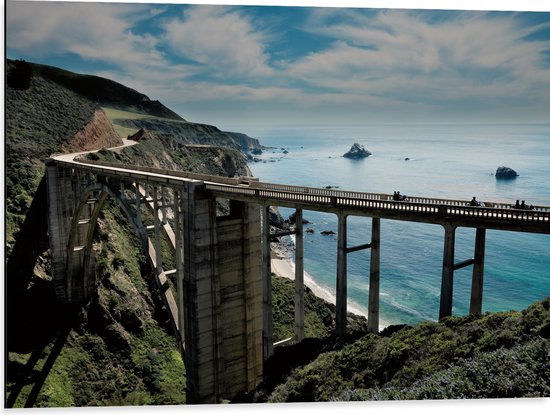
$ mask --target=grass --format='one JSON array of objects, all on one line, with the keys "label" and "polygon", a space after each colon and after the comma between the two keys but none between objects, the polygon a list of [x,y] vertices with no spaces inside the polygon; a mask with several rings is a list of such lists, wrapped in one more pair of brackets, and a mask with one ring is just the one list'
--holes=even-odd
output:
[{"label": "grass", "polygon": [[[44,174],[44,160],[52,153],[61,152],[70,138],[90,120],[99,103],[105,106],[111,118],[150,122],[156,131],[156,137],[112,157],[143,165],[157,164],[182,169],[192,167],[195,171],[225,173],[227,164],[246,173],[246,165],[242,156],[237,150],[210,149],[204,153],[184,147],[186,143],[215,141],[231,143],[229,136],[213,127],[189,124],[154,100],[141,105],[144,96],[114,83],[95,77],[84,77],[54,68],[31,64],[33,70],[28,86],[24,81],[15,87],[8,85],[6,92],[6,206],[7,256],[11,259],[11,252],[32,251],[33,255],[14,255],[23,262],[10,264],[12,280],[24,281],[17,275],[21,268],[29,269],[29,284],[23,283],[21,296],[10,290],[10,311],[7,315],[10,331],[7,359],[6,395],[14,401],[12,406],[21,407],[29,401],[33,406],[48,407],[162,404],[185,404],[185,368],[155,282],[132,228],[116,206],[108,205],[103,209],[96,232],[97,246],[101,246],[96,256],[97,290],[94,297],[76,314],[67,337],[58,337],[60,326],[55,318],[62,320],[72,312],[53,312],[55,301],[52,282],[49,278],[46,225],[42,236],[36,234],[34,221],[23,239],[22,226],[35,210],[34,220],[44,224],[46,196],[40,184]],[[89,97],[96,93],[90,85],[102,84],[98,90],[111,91],[118,100],[111,105],[106,99],[93,100]],[[25,306],[15,307],[17,300],[31,301],[46,298],[51,300],[32,303],[37,312],[43,311],[39,320]],[[174,258],[164,238],[163,248],[166,267],[172,267]],[[7,71],[15,66],[8,60]],[[40,200],[36,196],[39,189],[43,196]],[[36,262],[41,269],[33,271]]]},{"label": "grass", "polygon": [[134,134],[140,129],[135,127],[128,127],[120,124],[121,120],[138,120],[151,119],[169,122],[180,122],[184,123],[186,121],[170,119],[152,115],[144,112],[133,111],[129,109],[125,110],[118,108],[103,106],[102,108],[112,123],[117,133],[122,137],[126,137]]},{"label": "grass", "polygon": [[393,399],[440,399],[534,397],[550,396],[550,297],[532,305],[522,312],[497,313],[476,317],[470,316],[445,319],[441,322],[427,322],[404,328],[389,336],[367,335],[340,350],[324,353],[311,363],[299,368],[274,390],[269,398],[271,402]]}]

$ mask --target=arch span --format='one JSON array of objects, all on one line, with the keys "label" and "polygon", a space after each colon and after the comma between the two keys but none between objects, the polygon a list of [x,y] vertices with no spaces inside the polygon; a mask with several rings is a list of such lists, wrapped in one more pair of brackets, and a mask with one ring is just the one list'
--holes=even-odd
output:
[{"label": "arch span", "polygon": [[[50,247],[52,252],[53,277],[58,301],[65,303],[83,303],[89,300],[95,292],[96,286],[94,244],[94,235],[100,213],[109,199],[113,200],[121,209],[140,241],[143,254],[148,259],[153,273],[161,289],[161,296],[179,345],[183,350],[183,343],[179,328],[180,317],[174,294],[167,284],[167,277],[157,254],[160,245],[150,239],[142,222],[142,210],[150,206],[142,201],[147,199],[143,188],[131,180],[123,182],[99,178],[72,168],[66,169],[47,163],[49,226]],[[162,225],[162,232],[170,225],[166,222]]]},{"label": "arch span", "polygon": [[66,266],[67,274],[65,280],[66,286],[65,291],[69,301],[76,296],[84,301],[88,300],[94,292],[95,282],[95,259],[93,252],[94,235],[100,213],[109,198],[117,203],[122,210],[141,242],[141,248],[144,255],[148,256],[147,243],[147,236],[140,225],[141,223],[139,210],[132,210],[125,197],[119,192],[115,192],[107,185],[103,183],[93,183],[84,189],[75,209],[74,215],[71,221],[68,238]]}]

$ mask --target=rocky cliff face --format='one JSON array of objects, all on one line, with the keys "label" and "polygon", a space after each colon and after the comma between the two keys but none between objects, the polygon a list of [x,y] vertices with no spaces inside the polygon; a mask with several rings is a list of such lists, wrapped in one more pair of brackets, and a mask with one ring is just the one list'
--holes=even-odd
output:
[{"label": "rocky cliff face", "polygon": [[258,150],[261,154],[261,150],[263,147],[258,140],[247,135],[242,133],[228,132],[226,133],[231,136],[236,143],[238,143],[241,149],[246,152],[251,152],[255,155]]},{"label": "rocky cliff face", "polygon": [[96,109],[93,114],[90,120],[70,138],[66,144],[62,145],[62,149],[67,152],[76,152],[93,150],[105,147],[114,147],[122,144],[122,140],[118,134],[102,109]]},{"label": "rocky cliff face", "polygon": [[174,142],[185,144],[212,145],[236,149],[246,153],[253,150],[262,148],[258,140],[241,133],[224,132],[214,126],[205,124],[195,123],[178,120],[146,118],[138,119],[117,119],[116,123],[124,127],[138,130],[143,129],[155,134],[157,138],[161,140],[169,146]]}]

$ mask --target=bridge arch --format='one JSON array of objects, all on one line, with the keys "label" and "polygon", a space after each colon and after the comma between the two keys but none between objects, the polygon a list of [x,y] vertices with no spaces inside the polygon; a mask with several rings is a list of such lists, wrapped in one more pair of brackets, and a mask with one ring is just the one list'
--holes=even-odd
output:
[{"label": "bridge arch", "polygon": [[[486,229],[495,229],[550,234],[550,207],[538,206],[530,210],[518,210],[508,204],[489,204],[485,207],[471,207],[466,201],[425,198],[410,198],[406,201],[395,201],[388,195],[309,188],[203,175],[112,163],[51,159],[46,162],[49,209],[48,223],[54,280],[59,281],[62,289],[57,298],[63,302],[77,302],[77,296],[73,296],[76,272],[84,270],[88,287],[93,273],[92,241],[98,215],[109,195],[121,206],[142,239],[153,263],[156,250],[146,232],[154,228],[156,242],[161,229],[157,195],[167,189],[175,191],[172,206],[175,233],[176,269],[164,272],[157,256],[156,269],[160,286],[165,289],[160,276],[175,272],[177,284],[177,318],[181,340],[185,339],[188,402],[215,402],[239,392],[252,389],[261,381],[263,360],[272,354],[270,247],[269,205],[295,208],[300,223],[296,230],[296,286],[297,308],[296,339],[303,337],[303,275],[302,210],[314,210],[336,214],[338,218],[338,277],[337,326],[339,332],[345,333],[347,253],[370,248],[371,260],[369,291],[369,329],[378,331],[380,219],[389,219],[438,224],[445,226],[445,240],[440,317],[451,315],[453,271],[472,264],[477,275],[471,286],[481,287],[483,282],[483,253]],[[456,227],[473,227],[477,229],[475,257],[458,263],[454,262],[454,241]],[[356,246],[347,246],[347,216],[364,216],[372,218],[372,241]],[[141,200],[153,208],[155,224],[144,228],[139,214]],[[230,200],[230,214],[223,217],[216,216],[216,198]],[[476,312],[481,309],[481,288],[477,288],[470,308]],[[133,187],[134,203],[126,199],[124,186]],[[70,299],[66,291],[68,284],[71,290]],[[148,189],[153,189],[153,199],[149,196]],[[164,210],[168,203],[161,201]]]},{"label": "bridge arch", "polygon": [[[129,222],[133,227],[136,234],[140,239],[142,252],[147,256],[147,236],[142,228],[139,209],[133,210],[125,197],[119,192],[113,191],[110,186],[104,183],[92,183],[83,190],[79,199],[75,205],[75,209],[69,229],[67,248],[65,287],[67,298],[71,301],[75,296],[83,301],[89,300],[95,289],[95,258],[93,252],[94,235],[99,215],[109,197],[121,208]],[[134,186],[130,190],[137,192]]]}]

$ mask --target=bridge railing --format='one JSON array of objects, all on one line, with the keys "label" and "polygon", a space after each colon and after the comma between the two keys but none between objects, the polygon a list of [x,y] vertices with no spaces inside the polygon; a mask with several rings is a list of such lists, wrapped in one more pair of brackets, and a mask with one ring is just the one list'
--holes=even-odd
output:
[{"label": "bridge railing", "polygon": [[127,165],[116,162],[89,160],[77,160],[81,164],[94,166],[128,170],[186,179],[199,180],[205,182],[208,189],[229,194],[240,194],[249,197],[256,197],[308,204],[328,205],[335,207],[367,209],[379,209],[387,211],[397,211],[424,214],[438,214],[442,216],[453,216],[463,218],[471,217],[480,219],[503,220],[518,222],[538,222],[546,223],[550,222],[550,206],[535,206],[528,210],[516,209],[513,204],[485,202],[482,206],[470,206],[470,201],[409,196],[403,201],[394,201],[392,195],[386,194],[350,191],[335,189],[318,188],[261,182],[257,178],[249,177],[237,177],[231,178],[197,173],[177,171],[159,168]]},{"label": "bridge railing", "polygon": [[[261,189],[306,194],[310,194],[326,196],[330,197],[347,198],[358,200],[392,201],[401,204],[405,204],[409,203],[421,205],[442,205],[459,206],[477,208],[482,207],[486,208],[505,209],[517,211],[513,204],[498,202],[483,202],[483,206],[471,206],[470,201],[464,200],[407,196],[405,201],[394,201],[393,196],[389,194],[362,192],[333,189],[316,188],[263,182],[252,183],[250,187]],[[544,206],[533,206],[531,210],[539,212],[550,212],[550,207]]]},{"label": "bridge railing", "polygon": [[[518,222],[550,223],[550,210],[544,207],[539,209],[527,210],[514,209],[510,204],[488,206],[471,206],[465,201],[450,201],[442,199],[412,198],[405,201],[393,201],[390,195],[335,191],[327,189],[315,189],[296,186],[265,184],[260,182],[249,188],[234,187],[211,183],[206,185],[209,190],[226,193],[239,194],[253,197],[306,204],[315,204],[340,208],[379,210],[419,214],[437,215],[443,217],[469,218]],[[310,190],[322,190],[317,192]],[[357,193],[361,197],[355,197]],[[354,194],[350,198],[350,193]]]},{"label": "bridge railing", "polygon": [[379,200],[389,200],[390,196],[386,194],[372,193],[350,191],[321,188],[308,187],[264,182],[256,182],[250,185],[251,187],[266,190],[282,191],[287,192],[307,194],[332,197],[338,197],[338,196],[358,199]]},{"label": "bridge railing", "polygon": [[95,160],[89,160],[79,159],[77,163],[115,168],[120,168],[161,175],[168,175],[175,177],[204,181],[213,181],[229,185],[234,185],[245,184],[247,185],[257,179],[250,177],[244,177],[246,176],[232,178],[192,172],[188,172],[165,169],[152,167],[129,165],[118,162],[114,162]]}]

